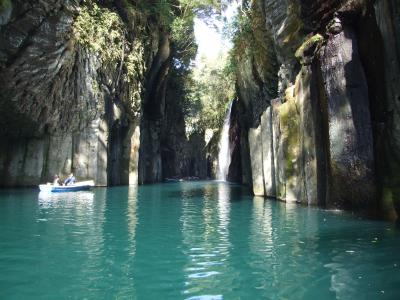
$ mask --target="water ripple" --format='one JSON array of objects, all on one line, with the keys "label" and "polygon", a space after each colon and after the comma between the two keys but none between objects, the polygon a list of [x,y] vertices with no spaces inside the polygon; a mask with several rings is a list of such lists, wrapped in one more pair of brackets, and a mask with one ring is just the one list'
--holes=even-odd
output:
[{"label": "water ripple", "polygon": [[346,214],[284,204],[248,195],[244,188],[221,182],[184,182],[175,184],[149,185],[134,188],[120,187],[95,190],[91,192],[44,196],[35,192],[0,192],[0,290],[2,299],[133,299],[375,299],[400,299],[399,256],[400,232],[386,223],[358,220]]},{"label": "water ripple", "polygon": [[223,296],[221,295],[201,295],[199,296],[195,296],[187,298],[185,299],[188,300],[222,300],[223,298]]},{"label": "water ripple", "polygon": [[188,278],[204,278],[220,274],[219,272],[213,271],[208,271],[210,272],[205,272],[190,274],[189,273]]}]

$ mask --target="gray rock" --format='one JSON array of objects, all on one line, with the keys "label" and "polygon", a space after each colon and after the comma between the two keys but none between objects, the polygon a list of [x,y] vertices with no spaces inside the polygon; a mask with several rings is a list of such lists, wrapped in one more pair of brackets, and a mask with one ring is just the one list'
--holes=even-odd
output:
[{"label": "gray rock", "polygon": [[276,198],[280,200],[285,200],[286,198],[285,178],[284,165],[284,150],[281,143],[281,129],[279,113],[279,109],[281,105],[281,101],[278,97],[278,99],[274,99],[271,103],[272,111],[272,118],[273,122],[272,126],[273,134],[273,138],[272,142],[273,146],[274,166],[275,174],[275,180]]},{"label": "gray rock", "polygon": [[323,151],[323,146],[321,138],[322,132],[322,122],[319,116],[321,113],[319,107],[316,82],[311,67],[304,66],[298,76],[296,83],[296,93],[299,110],[300,138],[300,150],[302,179],[301,188],[301,202],[311,205],[315,205],[319,204],[319,199],[324,199],[324,193],[318,194],[318,187],[323,185],[324,178],[323,174],[327,171],[323,168],[324,164],[324,152],[321,156],[318,152]]},{"label": "gray rock", "polygon": [[[165,43],[160,42],[160,28],[156,21],[150,21],[132,13],[132,7],[121,1],[116,2],[121,24],[127,27],[122,58],[111,63],[78,39],[74,30],[77,17],[85,4],[80,1],[40,0],[31,1],[13,0],[12,13],[5,22],[1,12],[0,55],[0,136],[4,144],[0,152],[0,171],[3,177],[0,181],[2,186],[34,185],[52,179],[55,173],[66,175],[73,170],[78,179],[94,179],[97,185],[133,184],[137,182],[140,130],[141,104],[148,104],[145,99],[157,99],[142,92],[145,81],[155,87],[153,91],[163,86],[163,80],[159,80],[157,68],[164,68],[163,75],[168,73],[166,61],[169,56],[168,36]],[[144,44],[140,22],[146,22],[151,33]],[[160,158],[155,157],[154,169],[156,181],[160,179],[161,169]],[[146,133],[150,147],[158,147],[153,141],[155,132]],[[135,55],[135,66],[126,64],[130,55]],[[135,46],[147,44],[142,53]],[[14,144],[13,150],[8,146],[10,142]],[[155,55],[161,51],[160,59]],[[146,66],[150,71],[145,73]]]},{"label": "gray rock", "polygon": [[375,2],[375,12],[377,24],[383,41],[382,44],[384,50],[383,57],[384,55],[385,89],[386,97],[385,101],[379,100],[379,104],[382,105],[384,110],[380,125],[379,138],[380,143],[378,146],[384,148],[380,154],[378,164],[382,170],[380,176],[381,182],[381,205],[384,216],[395,221],[400,215],[400,122],[400,53],[399,49],[400,29],[400,11],[399,2],[394,0],[379,0]]},{"label": "gray rock", "polygon": [[262,158],[264,186],[265,196],[270,197],[276,197],[275,176],[274,154],[273,149],[273,127],[272,108],[268,107],[264,113],[261,118],[261,129],[262,151]]},{"label": "gray rock", "polygon": [[371,124],[367,83],[358,52],[356,35],[351,27],[344,26],[342,32],[330,37],[321,55],[321,68],[326,96],[326,101],[329,142],[328,148],[329,166],[329,192],[327,196],[327,206],[360,210],[367,210],[376,206],[374,171],[374,162],[372,128]]},{"label": "gray rock", "polygon": [[248,134],[250,154],[251,161],[252,177],[252,186],[254,195],[259,196],[265,196],[264,183],[263,165],[262,146],[262,138],[261,125],[256,128],[250,128]]}]

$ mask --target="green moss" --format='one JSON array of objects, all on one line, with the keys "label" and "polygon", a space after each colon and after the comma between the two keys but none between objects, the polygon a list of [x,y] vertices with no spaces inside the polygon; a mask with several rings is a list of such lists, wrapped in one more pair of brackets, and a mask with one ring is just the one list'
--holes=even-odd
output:
[{"label": "green moss", "polygon": [[103,62],[110,63],[114,62],[122,58],[122,56],[125,40],[122,21],[117,13],[107,8],[103,8],[99,6],[93,1],[89,0],[85,0],[79,14],[74,23],[73,32],[75,40],[80,44],[90,51],[98,53]]},{"label": "green moss", "polygon": [[10,0],[0,0],[0,14],[4,12],[6,10],[10,8],[12,4],[12,1]]},{"label": "green moss", "polygon": [[395,207],[396,207],[395,203],[398,198],[395,196],[399,195],[400,190],[399,188],[395,189],[388,187],[384,187],[382,191],[382,210],[383,216],[387,219],[392,221],[396,221],[399,217],[396,211]]},{"label": "green moss", "polygon": [[296,103],[293,92],[294,92],[294,87],[292,87],[287,89],[285,98],[286,102],[281,105],[278,110],[279,114],[281,134],[282,141],[284,152],[286,184],[291,187],[297,183],[296,177],[298,173],[298,161],[300,149],[300,138],[299,115],[296,105]]},{"label": "green moss", "polygon": [[138,40],[137,40],[133,46],[132,49],[128,55],[126,59],[125,64],[127,71],[127,82],[132,82],[135,78],[144,76],[145,67],[144,56],[144,46],[142,42]]},{"label": "green moss", "polygon": [[284,200],[286,197],[286,192],[285,185],[280,183],[278,183],[277,186],[277,198],[281,200]]},{"label": "green moss", "polygon": [[318,34],[316,34],[307,39],[297,50],[295,53],[296,58],[300,60],[301,60],[302,57],[304,57],[304,53],[310,49],[318,44],[322,43],[324,41],[324,37],[322,35]]}]

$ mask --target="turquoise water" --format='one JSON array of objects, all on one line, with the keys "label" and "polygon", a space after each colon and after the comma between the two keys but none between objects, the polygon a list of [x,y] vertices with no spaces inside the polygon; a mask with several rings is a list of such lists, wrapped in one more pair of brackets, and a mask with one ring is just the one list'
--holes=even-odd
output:
[{"label": "turquoise water", "polygon": [[347,214],[289,205],[250,196],[245,189],[239,186],[215,182],[187,182],[144,186],[137,188],[120,187],[114,188],[99,188],[89,192],[43,195],[34,190],[0,190],[0,299],[400,299],[400,232],[387,223],[361,220]]}]

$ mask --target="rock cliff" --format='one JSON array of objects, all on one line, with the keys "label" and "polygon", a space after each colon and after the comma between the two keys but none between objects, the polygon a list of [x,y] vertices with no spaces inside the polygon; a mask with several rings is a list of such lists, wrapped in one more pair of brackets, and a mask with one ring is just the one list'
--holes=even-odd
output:
[{"label": "rock cliff", "polygon": [[267,0],[251,1],[248,11],[250,31],[239,38],[235,46],[235,56],[237,64],[237,84],[242,117],[238,120],[244,131],[241,136],[241,147],[242,162],[250,159],[251,171],[242,163],[244,183],[251,176],[254,195],[274,197],[282,200],[326,207],[352,210],[371,215],[395,219],[400,212],[399,175],[399,93],[400,80],[399,73],[399,24],[400,3],[393,0],[359,1],[337,0],[322,1],[290,0],[279,1]]},{"label": "rock cliff", "polygon": [[[0,186],[34,185],[49,180],[57,173],[64,176],[72,170],[79,179],[93,178],[98,185],[112,185],[134,183],[138,181],[139,168],[142,182],[161,180],[161,155],[159,145],[151,145],[160,142],[158,127],[162,125],[163,111],[165,104],[165,88],[171,60],[169,32],[164,25],[133,2],[123,0],[111,1],[48,0],[43,1],[1,0],[0,12],[0,138]],[[142,164],[138,165],[140,144],[142,145],[140,153]]]},{"label": "rock cliff", "polygon": [[[396,0],[255,0],[243,2],[244,22],[235,41],[234,56],[238,99],[232,106],[230,136],[232,161],[229,171],[229,179],[251,185],[255,194],[287,201],[355,211],[374,216],[396,219],[400,211],[400,2]],[[176,53],[171,30],[150,6],[159,2],[91,0],[0,0],[0,186],[23,186],[48,181],[57,173],[64,176],[73,171],[79,179],[93,178],[98,185],[112,185],[156,182],[168,177],[194,176],[204,178],[215,173],[217,134],[207,145],[201,132],[188,138],[185,133],[183,81],[178,76],[185,76],[184,69],[174,68]]]}]

